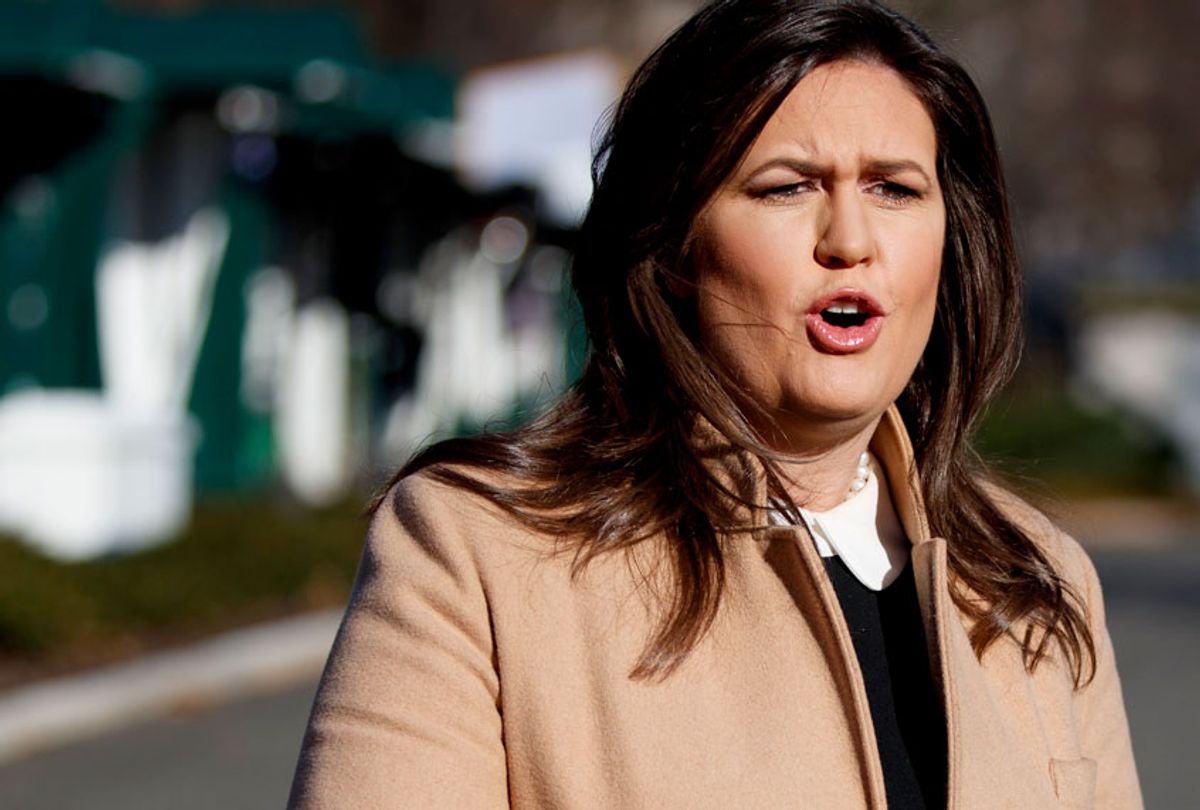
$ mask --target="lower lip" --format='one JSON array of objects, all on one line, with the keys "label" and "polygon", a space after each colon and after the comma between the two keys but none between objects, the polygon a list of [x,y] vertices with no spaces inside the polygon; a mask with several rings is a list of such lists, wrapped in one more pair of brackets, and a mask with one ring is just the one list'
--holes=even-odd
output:
[{"label": "lower lip", "polygon": [[815,347],[820,351],[831,354],[850,354],[865,351],[875,343],[881,331],[883,320],[882,316],[871,316],[860,326],[841,327],[830,324],[817,313],[806,315],[807,333]]}]

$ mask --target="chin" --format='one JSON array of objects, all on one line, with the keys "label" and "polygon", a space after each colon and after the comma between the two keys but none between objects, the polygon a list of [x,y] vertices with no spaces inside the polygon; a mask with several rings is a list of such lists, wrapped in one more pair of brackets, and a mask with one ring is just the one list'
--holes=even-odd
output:
[{"label": "chin", "polygon": [[821,364],[788,381],[783,381],[782,400],[785,411],[797,415],[797,422],[865,424],[879,418],[902,392],[907,379],[892,373],[893,369],[880,368],[878,364],[849,364],[843,363]]},{"label": "chin", "polygon": [[803,434],[814,428],[837,429],[838,433],[860,431],[879,419],[894,399],[886,399],[867,397],[860,398],[840,397],[816,399],[808,398],[794,400],[782,410],[787,416],[788,423],[792,426],[789,432]]}]

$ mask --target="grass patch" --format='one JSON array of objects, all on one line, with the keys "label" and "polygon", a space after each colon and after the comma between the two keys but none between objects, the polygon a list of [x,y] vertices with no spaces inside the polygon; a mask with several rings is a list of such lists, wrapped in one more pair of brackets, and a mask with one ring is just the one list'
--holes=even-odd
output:
[{"label": "grass patch", "polygon": [[266,502],[231,500],[198,503],[190,527],[174,542],[146,552],[82,563],[60,563],[43,557],[11,539],[0,539],[0,688],[39,675],[105,662],[254,622],[298,612],[343,604],[350,588],[367,527],[359,502],[317,512]]},{"label": "grass patch", "polygon": [[1176,483],[1180,462],[1169,442],[1138,420],[1114,410],[1084,409],[1063,389],[1046,388],[1003,396],[984,417],[975,443],[980,452],[1003,473],[1043,485],[1059,496],[1084,496],[1093,497],[1119,495],[1164,496],[1178,495]]}]

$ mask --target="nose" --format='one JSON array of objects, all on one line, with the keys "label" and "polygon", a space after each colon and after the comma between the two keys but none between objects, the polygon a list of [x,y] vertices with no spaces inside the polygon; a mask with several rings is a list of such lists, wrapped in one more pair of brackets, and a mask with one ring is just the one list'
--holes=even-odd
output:
[{"label": "nose", "polygon": [[870,261],[874,252],[874,239],[864,206],[854,192],[847,193],[843,192],[830,195],[819,231],[814,253],[815,260],[826,269],[845,269]]}]

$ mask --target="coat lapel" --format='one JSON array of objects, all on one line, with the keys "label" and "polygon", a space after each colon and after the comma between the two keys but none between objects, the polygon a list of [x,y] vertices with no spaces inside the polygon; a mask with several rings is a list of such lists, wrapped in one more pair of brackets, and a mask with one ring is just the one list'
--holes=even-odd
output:
[{"label": "coat lapel", "polygon": [[937,682],[941,696],[945,722],[947,763],[947,783],[948,807],[955,807],[960,766],[960,731],[959,704],[955,697],[955,673],[948,651],[949,621],[957,621],[957,615],[950,603],[946,562],[946,547],[944,539],[936,538],[914,545],[911,560],[919,604],[922,615],[932,672]]},{"label": "coat lapel", "polygon": [[958,614],[950,598],[946,540],[932,537],[913,450],[899,413],[894,405],[884,415],[871,443],[871,449],[885,471],[895,510],[912,545],[911,561],[932,672],[939,688],[945,720],[948,806],[955,809],[961,776],[961,704],[957,697],[957,667],[952,655],[951,633],[962,630]]},{"label": "coat lapel", "polygon": [[911,445],[899,415],[893,407],[885,415],[871,445],[888,478],[894,505],[913,546],[911,560],[932,669],[940,690],[945,719],[947,764],[947,806],[953,810],[996,807],[1025,808],[1052,806],[1056,800],[1040,783],[1031,784],[1027,776],[1038,769],[1039,763],[1023,758],[1031,748],[1015,721],[1014,712],[1022,704],[1000,680],[1005,672],[1022,674],[1014,683],[1026,683],[1019,649],[1003,638],[987,651],[988,667],[984,667],[974,653],[965,624],[952,599],[948,562],[948,540],[932,536]]},{"label": "coat lapel", "polygon": [[[942,698],[946,734],[948,807],[957,810],[973,807],[1038,807],[1044,798],[1037,789],[1023,783],[1029,763],[1018,762],[1014,752],[1022,749],[1005,710],[1003,694],[998,696],[973,651],[966,630],[951,597],[945,539],[932,536],[912,447],[899,413],[893,405],[883,416],[869,447],[883,469],[898,518],[912,544],[911,561],[932,671]],[[824,566],[812,543],[794,543],[797,527],[767,528],[765,506],[755,509],[748,504],[766,504],[760,466],[745,454],[730,452],[727,444],[725,452],[712,452],[720,482],[743,495],[742,512],[769,564],[769,549],[788,536],[799,553],[805,574],[812,585],[823,623],[832,633],[825,641],[827,660],[841,662],[841,671],[836,673],[856,741],[871,808],[886,806],[885,788],[863,679],[848,628]],[[1007,650],[991,649],[988,656],[1009,654]]]}]

